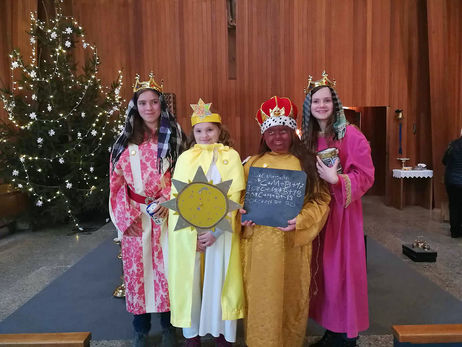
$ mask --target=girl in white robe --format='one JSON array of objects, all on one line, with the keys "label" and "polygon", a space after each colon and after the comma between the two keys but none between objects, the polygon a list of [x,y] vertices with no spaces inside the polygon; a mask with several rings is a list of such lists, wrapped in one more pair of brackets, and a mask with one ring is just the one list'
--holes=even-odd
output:
[{"label": "girl in white robe", "polygon": [[[235,223],[236,210],[229,215],[232,231],[217,229],[198,233],[193,226],[174,231],[179,216],[170,211],[169,220],[169,264],[168,275],[171,310],[171,321],[174,326],[182,327],[187,346],[200,346],[200,337],[209,334],[215,337],[218,346],[230,346],[236,339],[236,320],[243,317],[244,307],[243,287],[239,249],[239,223]],[[221,117],[208,111],[209,106],[201,101],[192,107],[195,111],[192,116],[193,134],[192,147],[181,155],[178,159],[173,179],[183,182],[192,181],[199,167],[205,172],[207,179],[215,184],[233,179],[227,197],[239,203],[241,192],[245,187],[244,174],[239,155],[236,151],[228,146],[229,134],[221,125]],[[176,191],[172,185],[172,199]]]}]

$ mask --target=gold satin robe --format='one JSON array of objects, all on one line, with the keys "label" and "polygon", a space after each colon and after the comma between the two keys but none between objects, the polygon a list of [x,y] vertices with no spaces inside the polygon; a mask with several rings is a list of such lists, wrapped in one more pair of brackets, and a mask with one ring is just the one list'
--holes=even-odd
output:
[{"label": "gold satin robe", "polygon": [[[244,287],[247,303],[247,309],[244,321],[246,337],[246,342],[249,347],[275,347],[286,346],[291,347],[302,346],[304,341],[309,309],[310,265],[313,239],[319,234],[326,221],[329,209],[330,195],[327,188],[319,188],[316,194],[316,200],[310,200],[305,197],[305,202],[296,220],[296,230],[287,232],[282,231],[274,227],[257,225],[253,227],[244,227],[241,245],[243,264]],[[300,162],[296,157],[290,154],[278,154],[269,152],[257,159],[251,158],[244,168],[247,180],[250,166],[292,170],[301,170]]]}]

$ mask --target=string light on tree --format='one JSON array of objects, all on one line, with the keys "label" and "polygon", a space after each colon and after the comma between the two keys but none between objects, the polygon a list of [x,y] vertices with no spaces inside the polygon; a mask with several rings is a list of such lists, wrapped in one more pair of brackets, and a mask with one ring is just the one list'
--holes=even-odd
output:
[{"label": "string light on tree", "polygon": [[[28,194],[34,207],[31,213],[34,222],[39,225],[44,222],[70,220],[77,230],[82,230],[76,216],[91,210],[107,210],[108,166],[109,154],[106,148],[112,144],[122,124],[121,105],[126,102],[120,96],[123,77],[121,71],[111,86],[102,86],[98,75],[99,59],[96,48],[84,39],[83,31],[74,18],[62,15],[62,0],[55,0],[56,15],[50,21],[43,21],[37,17],[37,13],[30,13],[30,43],[32,50],[29,61],[25,61],[18,50],[13,50],[10,54],[11,89],[0,89],[0,99],[9,119],[0,124],[0,161],[5,164],[0,169],[0,173],[4,180],[13,183],[16,188]],[[85,52],[86,59],[80,68],[75,64],[74,56],[78,51]],[[42,52],[38,61],[36,51]],[[14,78],[21,75],[21,79]]]}]

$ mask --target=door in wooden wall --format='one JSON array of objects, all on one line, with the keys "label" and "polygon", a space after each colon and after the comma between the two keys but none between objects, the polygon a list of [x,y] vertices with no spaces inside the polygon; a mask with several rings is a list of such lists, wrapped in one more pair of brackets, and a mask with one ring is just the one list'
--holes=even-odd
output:
[{"label": "door in wooden wall", "polygon": [[354,125],[361,129],[361,112],[358,111],[354,109],[345,108],[344,111],[346,118],[349,123]]},{"label": "door in wooden wall", "polygon": [[386,124],[388,106],[362,107],[349,107],[344,110],[348,122],[358,127],[363,133],[367,139],[371,147],[371,154],[375,169],[375,179],[374,184],[368,192],[367,195],[385,195],[385,190],[387,170],[386,143]]}]

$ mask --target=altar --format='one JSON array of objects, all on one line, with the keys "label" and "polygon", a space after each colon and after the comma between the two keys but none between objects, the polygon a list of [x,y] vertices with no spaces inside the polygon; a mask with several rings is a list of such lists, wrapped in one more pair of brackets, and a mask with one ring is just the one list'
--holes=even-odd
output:
[{"label": "altar", "polygon": [[410,170],[394,169],[392,171],[393,178],[392,183],[392,197],[391,202],[393,206],[399,209],[403,209],[405,206],[412,205],[418,205],[431,210],[433,206],[433,189],[432,184],[433,170],[421,169]]}]

